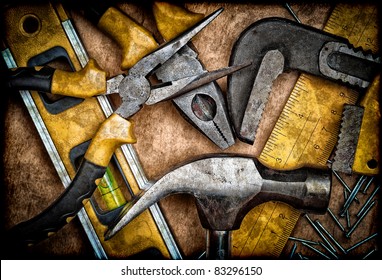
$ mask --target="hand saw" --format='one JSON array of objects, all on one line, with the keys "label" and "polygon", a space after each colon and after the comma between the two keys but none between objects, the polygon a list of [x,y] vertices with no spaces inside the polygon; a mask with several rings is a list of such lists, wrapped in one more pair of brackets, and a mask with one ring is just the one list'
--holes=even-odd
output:
[{"label": "hand saw", "polygon": [[[341,114],[344,104],[356,104],[358,97],[358,93],[344,86],[331,83],[310,75],[302,74],[296,84],[259,157],[260,161],[269,167],[277,169],[292,169],[303,166],[309,166],[323,168],[327,166],[327,162],[336,144],[340,126]],[[324,30],[333,34],[348,38],[350,42],[357,47],[362,47],[367,50],[377,51],[377,9],[373,6],[364,6],[338,5],[333,11]],[[368,174],[376,174],[379,169],[369,167],[365,161],[376,160],[372,157],[367,159],[357,156],[355,162],[363,161],[365,163],[359,164],[356,172]],[[359,154],[378,155],[378,144],[376,143],[371,147],[363,144],[362,153],[359,148]],[[370,138],[375,139],[375,130],[368,129],[363,134]],[[378,120],[374,117],[372,123],[377,124]],[[376,109],[366,109],[375,112]],[[366,140],[360,140],[361,144]]]}]

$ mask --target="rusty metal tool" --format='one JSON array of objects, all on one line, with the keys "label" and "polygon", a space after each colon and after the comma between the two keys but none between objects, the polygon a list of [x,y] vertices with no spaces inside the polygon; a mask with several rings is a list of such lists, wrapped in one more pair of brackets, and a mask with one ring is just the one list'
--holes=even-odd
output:
[{"label": "rusty metal tool", "polygon": [[[148,99],[151,93],[151,86],[147,78],[158,65],[162,64],[170,58],[195,35],[200,31],[219,15],[222,10],[221,8],[205,18],[193,27],[173,40],[165,44],[155,51],[146,56],[140,60],[131,68],[128,75],[121,80],[118,88],[118,92],[122,100],[122,104],[116,109],[114,113],[103,122],[97,133],[92,140],[76,175],[72,182],[58,199],[44,211],[35,217],[17,225],[8,232],[11,238],[23,244],[33,244],[47,237],[58,230],[72,219],[82,207],[82,204],[85,199],[90,197],[96,187],[97,182],[101,179],[112,156],[116,148],[127,143],[134,143],[136,140],[133,131],[133,123],[127,119],[135,114]],[[187,84],[195,84],[190,90],[201,85],[193,79],[187,81],[180,87],[174,88],[174,95]],[[205,78],[203,83],[208,82]]]},{"label": "rusty metal tool", "polygon": [[[175,106],[180,112],[183,117],[220,148],[225,149],[231,146],[235,143],[235,139],[229,119],[225,99],[221,90],[216,82],[211,82],[199,88],[179,97],[172,99]],[[121,11],[104,3],[98,3],[98,5],[94,4],[90,7],[86,5],[83,10],[95,24],[115,41],[122,49],[122,59],[121,68],[126,69],[130,68],[136,59],[136,52],[134,49],[142,49],[147,52],[154,50],[157,46],[157,42],[148,30],[144,30],[147,34],[147,39],[139,44],[133,43],[134,39],[140,35],[133,30],[125,30],[118,22],[118,29],[114,22],[121,17]],[[162,2],[153,2],[153,13],[157,26],[158,31],[162,36],[164,41],[169,41],[179,34],[187,29],[203,18],[203,14],[193,13],[173,4]],[[157,78],[164,82],[169,82],[194,75],[204,73],[207,71],[199,60],[196,52],[190,47],[185,45],[179,52],[163,65],[155,73]],[[174,25],[174,21],[181,21]],[[134,48],[130,46],[134,44]]]},{"label": "rusty metal tool", "polygon": [[239,229],[243,218],[253,207],[267,201],[273,200],[282,201],[292,205],[296,208],[320,213],[325,211],[328,205],[331,186],[330,176],[328,172],[310,169],[302,169],[284,172],[272,170],[265,167],[255,159],[237,156],[226,156],[220,155],[197,160],[174,169],[152,184],[148,190],[132,205],[125,207],[116,221],[106,234],[104,238],[109,239],[151,205],[168,195],[176,193],[189,193],[195,197],[200,220],[203,227],[207,229],[207,258],[216,259],[230,258],[230,231]]},{"label": "rusty metal tool", "polygon": [[280,73],[289,70],[296,70],[324,78],[348,84],[355,87],[367,88],[372,81],[380,66],[381,58],[365,52],[350,45],[347,39],[327,33],[317,29],[280,18],[271,18],[258,21],[246,29],[240,36],[233,48],[230,60],[230,65],[249,61],[253,62],[251,67],[228,77],[228,105],[236,134],[242,141],[253,143],[258,125],[273,82]]}]

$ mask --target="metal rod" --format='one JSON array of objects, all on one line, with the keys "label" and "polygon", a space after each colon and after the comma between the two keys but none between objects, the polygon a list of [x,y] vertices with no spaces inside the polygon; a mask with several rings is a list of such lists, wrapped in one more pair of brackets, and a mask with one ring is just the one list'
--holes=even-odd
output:
[{"label": "metal rod", "polygon": [[[337,179],[348,192],[351,193],[352,190],[349,187],[346,183],[335,170],[332,170],[333,173]],[[359,203],[359,201],[357,197],[353,198]]]},{"label": "metal rod", "polygon": [[337,252],[335,248],[333,246],[327,239],[323,234],[318,228],[316,225],[310,218],[306,213],[305,216],[308,221],[316,231],[322,239],[326,244],[333,252]]},{"label": "metal rod", "polygon": [[289,238],[288,236],[288,239],[301,242],[304,242],[308,244],[315,245],[319,245],[319,243],[315,241],[308,240],[300,238],[298,238],[290,236]]},{"label": "metal rod", "polygon": [[331,249],[327,247],[324,243],[320,241],[319,244],[320,245],[330,254],[336,259],[340,259],[339,258],[335,253],[330,250]]},{"label": "metal rod", "polygon": [[366,181],[367,177],[364,175],[362,175],[358,180],[355,186],[345,202],[341,211],[340,212],[340,216],[344,217],[345,216],[345,212],[347,211],[354,199],[356,195],[359,191],[364,182]]},{"label": "metal rod", "polygon": [[366,259],[375,252],[377,251],[374,247],[372,250],[365,255],[362,259]]},{"label": "metal rod", "polygon": [[292,259],[294,255],[297,248],[297,243],[294,243],[293,247],[292,248],[291,252],[289,256],[289,259]]},{"label": "metal rod", "polygon": [[325,258],[330,260],[330,257],[325,254],[319,250],[312,246],[304,242],[302,242],[302,246],[303,245],[309,248],[313,251]]},{"label": "metal rod", "polygon": [[366,194],[368,189],[373,181],[374,179],[374,177],[371,177],[362,191],[363,194]]},{"label": "metal rod", "polygon": [[[346,216],[347,227],[350,228],[351,226],[349,211],[350,210],[346,210],[345,214]],[[345,189],[344,190],[344,198],[346,202],[346,199],[347,201],[348,195]]]},{"label": "metal rod", "polygon": [[367,208],[362,215],[351,228],[346,234],[346,237],[349,238],[350,236],[358,226],[363,219],[368,213],[375,204],[377,202],[374,200]]},{"label": "metal rod", "polygon": [[291,7],[288,3],[285,3],[285,6],[286,8],[297,22],[300,23],[302,22],[300,20]]},{"label": "metal rod", "polygon": [[379,233],[375,233],[370,236],[366,238],[355,244],[349,248],[347,250],[348,253],[352,250],[363,244],[367,242],[371,239],[377,236],[378,234]]},{"label": "metal rod", "polygon": [[380,188],[380,185],[378,185],[374,190],[373,192],[369,197],[362,207],[356,215],[358,217],[360,217],[368,206],[371,201],[374,197]]},{"label": "metal rod", "polygon": [[206,258],[212,260],[212,259],[219,260],[229,259],[231,256],[231,233],[230,231],[208,230],[207,231],[207,235]]},{"label": "metal rod", "polygon": [[346,251],[339,243],[326,229],[317,219],[315,222],[318,227],[327,235],[340,250],[345,254],[347,253]]},{"label": "metal rod", "polygon": [[329,207],[327,210],[328,212],[335,222],[340,228],[342,232],[345,232],[345,228],[343,226],[334,214],[330,209]]}]

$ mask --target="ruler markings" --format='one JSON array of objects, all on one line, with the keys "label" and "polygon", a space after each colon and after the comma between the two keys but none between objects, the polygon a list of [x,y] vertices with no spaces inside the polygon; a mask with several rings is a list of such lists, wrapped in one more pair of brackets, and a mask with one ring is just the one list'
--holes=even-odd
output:
[{"label": "ruler markings", "polygon": [[298,159],[299,162],[302,155],[303,155],[305,151],[307,146],[308,146],[309,143],[311,138],[312,138],[313,134],[314,133],[316,128],[317,128],[319,121],[321,118],[316,122],[316,124],[308,139],[308,140],[303,150],[303,151]]},{"label": "ruler markings", "polygon": [[247,237],[247,238],[244,243],[244,245],[243,245],[239,254],[239,256],[241,256],[249,240],[252,235],[252,233],[255,229],[255,225],[258,223],[259,219],[261,216],[264,210],[265,206],[265,204],[263,204],[262,203],[260,212],[259,214],[256,219],[256,220],[251,228],[251,230]]},{"label": "ruler markings", "polygon": [[[271,217],[274,212],[276,208],[276,207],[275,205],[271,212],[270,219],[269,217],[266,223],[265,228],[268,226],[269,222],[271,219]],[[257,245],[255,245],[253,250],[252,253],[253,255],[253,253],[256,249],[259,243],[258,241],[256,244]],[[265,231],[266,230],[263,230],[259,238],[260,241],[262,237]]]},{"label": "ruler markings", "polygon": [[301,136],[304,131],[304,129],[309,120],[309,118],[311,114],[310,112],[308,116],[308,117],[305,121],[303,126],[300,131],[299,135],[298,135],[296,140],[293,145],[287,158],[285,161],[284,166],[285,166],[294,150],[294,149],[298,142],[298,140]]}]

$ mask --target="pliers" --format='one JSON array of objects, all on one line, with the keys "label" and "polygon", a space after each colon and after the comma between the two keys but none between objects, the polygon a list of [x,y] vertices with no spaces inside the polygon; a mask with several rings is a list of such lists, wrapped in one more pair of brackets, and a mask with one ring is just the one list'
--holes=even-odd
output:
[{"label": "pliers", "polygon": [[[208,72],[154,86],[150,83],[149,76],[159,67],[172,57],[198,33],[221,13],[223,9],[219,9],[202,20],[190,29],[141,59],[131,68],[126,76],[121,75],[106,81],[106,73],[99,68],[94,61],[90,61],[86,68],[78,72],[66,72],[45,67],[40,69],[20,68],[14,71],[10,78],[8,83],[11,88],[18,89],[32,89],[85,98],[106,92],[107,93],[117,92],[121,98],[122,103],[101,125],[89,146],[74,179],[57,200],[40,214],[29,220],[21,223],[12,228],[8,233],[10,238],[20,244],[33,244],[47,237],[61,228],[73,218],[83,206],[83,201],[91,196],[101,178],[104,174],[115,149],[124,144],[136,143],[136,139],[133,132],[133,122],[128,119],[139,111],[144,104],[154,104],[163,100],[171,99],[240,69],[248,65],[241,65],[212,72]],[[76,81],[74,85],[66,81]],[[157,96],[163,93],[167,93],[162,96]]]}]

